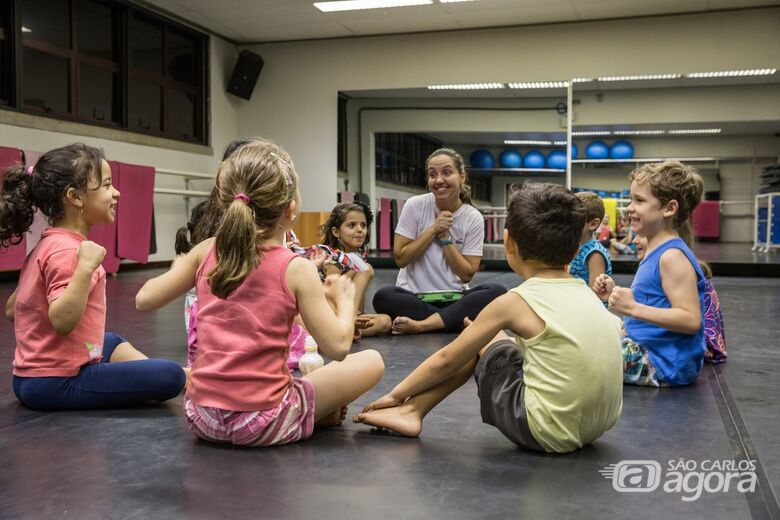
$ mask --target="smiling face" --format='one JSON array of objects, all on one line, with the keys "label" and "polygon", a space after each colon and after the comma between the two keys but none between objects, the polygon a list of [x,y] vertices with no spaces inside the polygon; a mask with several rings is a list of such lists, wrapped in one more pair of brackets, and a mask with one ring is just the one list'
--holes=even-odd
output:
[{"label": "smiling face", "polygon": [[630,222],[631,230],[646,237],[652,237],[669,227],[674,214],[676,201],[672,201],[663,206],[658,198],[653,195],[650,184],[646,182],[641,183],[634,180],[631,184],[630,192],[631,202],[627,209]]},{"label": "smiling face", "polygon": [[82,217],[89,225],[110,224],[115,220],[117,203],[120,193],[112,184],[112,176],[110,167],[107,161],[101,160],[101,172],[94,172],[89,182],[85,193]]},{"label": "smiling face", "polygon": [[647,238],[641,235],[636,235],[632,241],[636,247],[637,258],[641,261],[644,257],[646,253],[647,247]]},{"label": "smiling face", "polygon": [[332,226],[331,231],[334,235],[344,247],[347,252],[355,251],[364,245],[367,234],[367,222],[365,214],[360,211],[349,211],[346,216],[344,222],[337,228]]},{"label": "smiling face", "polygon": [[461,187],[465,180],[465,172],[459,172],[453,158],[445,154],[441,154],[430,158],[427,165],[428,185],[429,190],[434,194],[437,202],[444,203],[455,201],[459,198]]}]

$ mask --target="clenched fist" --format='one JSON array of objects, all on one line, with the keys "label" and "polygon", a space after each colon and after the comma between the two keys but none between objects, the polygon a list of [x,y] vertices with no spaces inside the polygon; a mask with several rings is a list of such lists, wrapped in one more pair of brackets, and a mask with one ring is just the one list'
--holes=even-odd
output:
[{"label": "clenched fist", "polygon": [[85,268],[88,268],[91,272],[98,268],[106,255],[106,249],[94,242],[87,240],[81,242],[77,254],[78,263]]},{"label": "clenched fist", "polygon": [[609,309],[619,314],[626,316],[631,316],[636,304],[634,297],[633,292],[630,288],[615,286],[609,297]]}]

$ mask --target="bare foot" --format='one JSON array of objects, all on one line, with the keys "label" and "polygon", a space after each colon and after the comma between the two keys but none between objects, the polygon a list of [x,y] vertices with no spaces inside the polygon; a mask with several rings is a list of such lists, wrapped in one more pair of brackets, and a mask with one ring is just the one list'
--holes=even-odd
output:
[{"label": "bare foot", "polygon": [[353,419],[353,422],[366,424],[380,428],[391,430],[401,435],[409,437],[418,437],[422,429],[422,419],[413,408],[407,405],[401,405],[395,407],[379,409],[357,414]]},{"label": "bare foot", "polygon": [[426,332],[427,330],[420,321],[413,320],[407,317],[399,317],[394,318],[392,325],[392,334],[397,335],[414,334]]},{"label": "bare foot", "polygon": [[346,418],[347,412],[347,408],[345,405],[331,414],[324,417],[315,423],[315,427],[321,428],[322,427],[330,427],[339,426],[343,423]]},{"label": "bare foot", "polygon": [[191,368],[189,367],[182,367],[183,372],[184,370],[185,376],[185,384],[182,390],[183,391],[189,386],[191,374]]}]

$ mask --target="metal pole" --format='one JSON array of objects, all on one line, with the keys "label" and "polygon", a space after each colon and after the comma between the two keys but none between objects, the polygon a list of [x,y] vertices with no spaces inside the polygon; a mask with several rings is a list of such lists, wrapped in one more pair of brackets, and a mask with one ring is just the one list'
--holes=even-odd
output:
[{"label": "metal pole", "polygon": [[566,138],[567,145],[566,162],[566,188],[571,190],[572,184],[572,164],[571,160],[572,144],[572,133],[573,111],[573,81],[569,80],[567,86],[567,115]]}]

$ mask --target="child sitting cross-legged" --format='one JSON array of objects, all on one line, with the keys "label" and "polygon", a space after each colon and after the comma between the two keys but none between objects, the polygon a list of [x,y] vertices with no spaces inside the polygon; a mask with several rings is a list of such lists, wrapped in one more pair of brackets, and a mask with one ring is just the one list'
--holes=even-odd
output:
[{"label": "child sitting cross-legged", "polygon": [[[407,436],[419,436],[424,416],[475,373],[483,421],[496,427],[511,441],[528,449],[562,453],[576,450],[598,438],[616,423],[622,410],[622,362],[619,332],[620,320],[608,312],[595,294],[583,281],[568,274],[565,268],[577,252],[585,220],[584,207],[573,193],[558,185],[529,183],[510,195],[504,240],[507,262],[526,281],[491,302],[455,340],[428,358],[388,394],[367,406],[353,421],[390,429]],[[515,341],[503,332],[507,328],[516,334]]]}]

